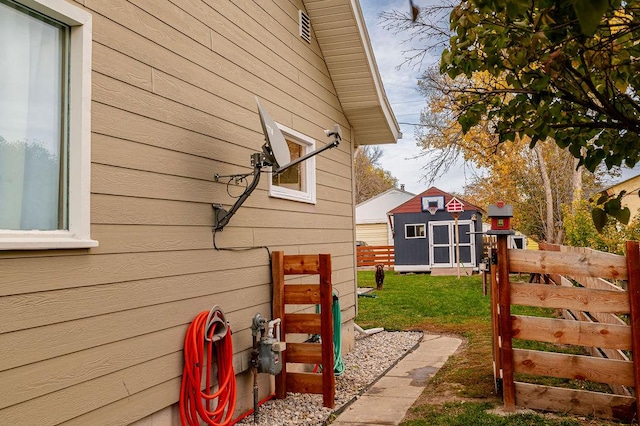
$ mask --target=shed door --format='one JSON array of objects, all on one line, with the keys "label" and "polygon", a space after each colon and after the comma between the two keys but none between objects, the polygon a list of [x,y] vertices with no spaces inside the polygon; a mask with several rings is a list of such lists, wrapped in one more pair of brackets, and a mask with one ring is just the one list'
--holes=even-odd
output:
[{"label": "shed door", "polygon": [[429,222],[429,253],[432,267],[453,267],[454,253],[452,252],[453,240],[452,231],[453,227],[453,223],[446,222]]},{"label": "shed door", "polygon": [[[454,231],[455,225],[455,221],[441,221],[437,222],[429,222],[429,252],[431,263],[431,267],[453,267],[457,265],[456,252],[455,235]],[[473,229],[471,221],[461,221],[458,222],[461,267],[471,267],[475,266],[475,239],[471,233]]]}]

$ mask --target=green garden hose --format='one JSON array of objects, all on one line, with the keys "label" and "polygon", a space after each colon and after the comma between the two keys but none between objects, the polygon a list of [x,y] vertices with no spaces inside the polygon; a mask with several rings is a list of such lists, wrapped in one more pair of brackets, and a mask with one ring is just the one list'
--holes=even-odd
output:
[{"label": "green garden hose", "polygon": [[339,299],[334,292],[333,297],[332,310],[333,318],[334,336],[333,334],[334,352],[334,374],[337,376],[341,375],[344,372],[345,368],[342,358],[341,351],[341,311],[339,301]]},{"label": "green garden hose", "polygon": [[[333,332],[334,355],[334,374],[337,376],[341,375],[345,369],[341,353],[341,312],[338,295],[334,291],[333,294],[332,311],[334,334]],[[320,305],[316,305],[316,313],[320,313]],[[318,340],[319,336],[315,334],[312,339],[314,340]],[[321,367],[322,366],[316,366],[316,368]]]}]

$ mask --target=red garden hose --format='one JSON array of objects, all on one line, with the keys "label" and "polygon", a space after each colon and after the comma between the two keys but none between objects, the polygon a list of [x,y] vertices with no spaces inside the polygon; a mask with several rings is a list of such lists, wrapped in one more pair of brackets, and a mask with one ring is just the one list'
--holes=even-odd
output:
[{"label": "red garden hose", "polygon": [[[228,327],[222,311],[219,307],[215,306],[210,312],[204,311],[197,315],[190,325],[185,336],[184,351],[184,366],[181,386],[180,403],[180,414],[182,425],[197,426],[203,422],[208,425],[217,426],[230,425],[236,403],[236,384],[233,366],[233,353],[231,331]],[[211,376],[214,347],[217,360],[217,390],[212,391]],[[203,374],[206,382],[203,391],[202,380]]]}]

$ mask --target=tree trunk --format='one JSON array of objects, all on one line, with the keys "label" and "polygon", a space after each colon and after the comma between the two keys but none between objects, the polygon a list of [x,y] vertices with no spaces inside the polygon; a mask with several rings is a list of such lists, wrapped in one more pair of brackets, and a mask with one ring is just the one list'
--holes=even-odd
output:
[{"label": "tree trunk", "polygon": [[538,161],[539,170],[542,180],[545,196],[545,209],[546,213],[545,230],[545,238],[547,242],[556,243],[555,237],[554,211],[553,194],[550,179],[548,174],[546,162],[543,156],[541,144],[539,142],[534,148]]},{"label": "tree trunk", "polygon": [[579,158],[573,158],[573,168],[572,183],[573,191],[571,195],[571,199],[570,201],[572,208],[573,213],[575,213],[576,204],[573,202],[582,197],[583,190],[582,181],[582,167],[578,168]]}]

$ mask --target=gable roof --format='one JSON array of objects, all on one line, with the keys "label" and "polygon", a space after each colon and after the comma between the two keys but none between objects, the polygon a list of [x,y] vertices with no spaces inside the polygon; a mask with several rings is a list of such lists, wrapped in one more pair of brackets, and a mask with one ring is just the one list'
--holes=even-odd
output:
[{"label": "gable roof", "polygon": [[356,224],[375,223],[387,223],[387,212],[411,198],[415,195],[415,194],[396,188],[392,188],[367,200],[357,205],[355,211],[355,216]]},{"label": "gable roof", "polygon": [[311,21],[311,26],[323,55],[344,112],[355,133],[359,145],[394,143],[401,137],[400,129],[389,103],[380,77],[363,16],[358,0],[303,0]]},{"label": "gable roof", "polygon": [[627,191],[627,195],[633,192],[637,193],[640,188],[640,175],[636,175],[628,179],[619,182],[605,189],[600,193],[605,193],[611,196],[619,193],[623,190]]},{"label": "gable roof", "polygon": [[[430,187],[430,188],[390,211],[389,214],[404,213],[411,213],[422,212],[422,197],[429,196],[444,196],[444,201],[445,205],[454,197],[453,195],[445,192],[435,187]],[[464,204],[464,211],[478,211],[484,214],[484,210],[460,198],[457,199]]]},{"label": "gable roof", "polygon": [[380,198],[386,198],[394,194],[398,194],[410,196],[412,197],[416,195],[410,192],[397,188],[393,187],[362,202],[357,205],[356,204],[356,208],[367,204],[372,202]]}]

